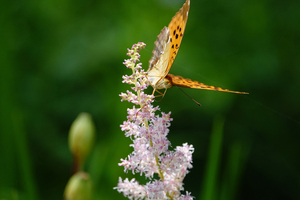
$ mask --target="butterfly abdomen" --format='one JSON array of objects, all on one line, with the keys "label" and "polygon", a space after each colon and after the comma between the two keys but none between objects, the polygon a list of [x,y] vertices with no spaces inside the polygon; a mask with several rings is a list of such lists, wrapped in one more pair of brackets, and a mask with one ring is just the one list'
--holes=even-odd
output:
[{"label": "butterfly abdomen", "polygon": [[168,79],[172,86],[184,87],[191,88],[196,88],[200,87],[202,83],[196,82],[198,81],[193,81],[189,79],[184,78],[180,76],[176,76],[171,74],[169,74],[164,78]]}]

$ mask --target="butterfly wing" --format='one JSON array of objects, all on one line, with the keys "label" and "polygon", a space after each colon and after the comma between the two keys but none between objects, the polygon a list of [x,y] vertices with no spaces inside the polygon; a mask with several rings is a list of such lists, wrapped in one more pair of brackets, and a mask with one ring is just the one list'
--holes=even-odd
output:
[{"label": "butterfly wing", "polygon": [[180,76],[176,76],[171,74],[169,74],[164,78],[168,80],[170,85],[174,86],[183,87],[200,89],[211,90],[226,92],[244,94],[249,94],[246,92],[232,91],[227,89],[223,89],[219,87],[212,86],[206,85],[202,83],[196,82],[198,81],[193,81],[189,79],[186,79]]},{"label": "butterfly wing", "polygon": [[168,67],[166,69],[165,75],[167,75],[174,61],[180,46],[182,40],[186,25],[187,22],[190,5],[190,0],[186,0],[186,1],[183,6],[175,15],[172,19],[168,26],[168,27],[170,31],[170,35],[171,39],[170,40],[171,44],[170,46],[171,50],[170,51]]},{"label": "butterfly wing", "polygon": [[157,89],[169,88],[171,85],[165,85],[169,82],[165,78],[169,71],[173,63],[179,49],[182,39],[186,24],[190,5],[190,0],[186,0],[183,6],[175,15],[172,19],[168,26],[163,28],[161,32],[158,36],[156,41],[154,50],[152,52],[152,57],[149,62],[148,77],[152,86]]},{"label": "butterfly wing", "polygon": [[147,72],[149,81],[150,81],[151,85],[155,88],[160,81],[164,78],[166,74],[165,74],[168,64],[169,60],[170,48],[171,43],[170,42],[170,33],[168,28],[164,27],[161,32],[158,36],[156,41],[155,42],[155,47],[153,51],[152,52],[152,57],[149,62],[149,68]]}]

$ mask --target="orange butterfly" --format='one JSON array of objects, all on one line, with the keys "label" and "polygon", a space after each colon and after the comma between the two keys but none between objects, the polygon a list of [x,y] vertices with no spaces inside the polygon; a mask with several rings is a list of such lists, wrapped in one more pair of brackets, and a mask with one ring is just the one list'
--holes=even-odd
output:
[{"label": "orange butterfly", "polygon": [[161,32],[158,36],[155,42],[155,47],[152,53],[152,57],[149,62],[149,68],[147,72],[147,76],[149,80],[151,85],[154,89],[153,94],[156,91],[163,95],[158,89],[167,89],[175,86],[191,88],[211,90],[227,92],[245,94],[249,94],[245,92],[232,91],[218,87],[206,85],[202,83],[188,79],[186,79],[180,76],[176,76],[168,73],[173,63],[179,49],[183,36],[187,21],[190,5],[190,0],[186,0],[183,6],[176,14],[172,19],[168,26],[163,28]]}]

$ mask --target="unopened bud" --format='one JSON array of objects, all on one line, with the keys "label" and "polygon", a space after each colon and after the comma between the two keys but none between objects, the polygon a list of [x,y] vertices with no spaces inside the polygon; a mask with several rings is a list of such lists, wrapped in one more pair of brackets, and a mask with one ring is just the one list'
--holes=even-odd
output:
[{"label": "unopened bud", "polygon": [[88,173],[80,171],[80,172],[75,173],[70,179],[65,189],[64,196],[64,200],[90,200],[92,196],[92,182],[88,174]]},{"label": "unopened bud", "polygon": [[78,116],[72,124],[70,129],[69,136],[69,146],[70,150],[72,153],[78,166],[79,170],[81,170],[86,159],[93,145],[95,136],[95,130],[93,122],[91,117],[90,114],[86,113],[82,113],[78,115]]}]

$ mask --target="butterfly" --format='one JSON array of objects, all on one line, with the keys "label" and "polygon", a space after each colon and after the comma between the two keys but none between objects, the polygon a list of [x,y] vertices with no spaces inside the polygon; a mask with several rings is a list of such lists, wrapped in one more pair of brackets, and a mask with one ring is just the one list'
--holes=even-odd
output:
[{"label": "butterfly", "polygon": [[175,15],[172,19],[168,26],[163,28],[157,38],[155,42],[155,47],[152,53],[152,57],[149,62],[149,68],[147,72],[147,76],[149,81],[151,85],[154,89],[153,94],[157,91],[163,96],[164,94],[159,91],[159,89],[165,89],[165,93],[168,88],[170,88],[174,86],[191,88],[211,90],[227,92],[243,94],[249,94],[246,92],[232,91],[227,89],[223,89],[219,87],[211,86],[178,76],[168,74],[177,54],[182,40],[186,25],[188,17],[190,5],[190,0],[186,0],[182,7]]}]

